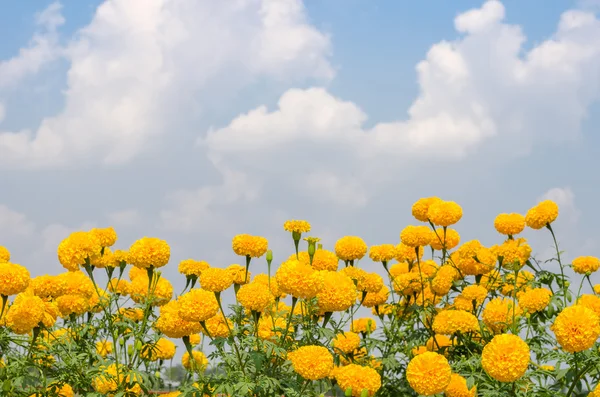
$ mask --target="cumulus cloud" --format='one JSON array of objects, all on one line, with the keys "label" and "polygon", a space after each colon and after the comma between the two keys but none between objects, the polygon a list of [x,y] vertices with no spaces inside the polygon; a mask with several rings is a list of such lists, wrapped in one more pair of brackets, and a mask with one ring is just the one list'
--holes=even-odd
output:
[{"label": "cumulus cloud", "polygon": [[570,187],[556,187],[550,189],[540,197],[539,201],[546,200],[551,200],[557,203],[559,207],[559,218],[566,221],[566,223],[571,224],[577,223],[580,217],[581,213],[575,202],[575,195]]},{"label": "cumulus cloud", "polygon": [[[328,61],[330,46],[329,38],[307,22],[302,0],[240,0],[233,3],[208,0],[106,0],[98,8],[90,24],[79,31],[65,50],[69,65],[64,109],[57,115],[45,118],[37,129],[0,133],[0,165],[23,164],[32,167],[90,162],[117,164],[126,162],[157,142],[162,135],[178,133],[172,129],[184,112],[191,112],[190,103],[201,108],[203,104],[215,100],[220,94],[227,95],[262,77],[296,81],[306,78],[330,79],[334,72]],[[41,22],[54,29],[62,22],[52,14],[42,15]]]}]

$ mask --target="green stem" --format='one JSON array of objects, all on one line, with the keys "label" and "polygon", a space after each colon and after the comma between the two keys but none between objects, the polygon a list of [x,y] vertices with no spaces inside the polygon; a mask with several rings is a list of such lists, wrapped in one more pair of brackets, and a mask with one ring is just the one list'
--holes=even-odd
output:
[{"label": "green stem", "polygon": [[551,233],[553,240],[557,256],[557,259],[560,267],[562,282],[561,288],[563,296],[564,307],[568,306],[567,305],[566,294],[565,290],[566,284],[566,279],[564,273],[564,267],[562,263],[559,249],[556,237],[554,232],[549,222],[546,226]]},{"label": "green stem", "polygon": [[246,376],[245,367],[244,363],[242,359],[241,354],[235,341],[235,338],[232,331],[227,318],[224,312],[220,298],[220,292],[215,292],[215,296],[217,300],[219,307],[232,340],[232,344],[236,353],[243,374]]}]

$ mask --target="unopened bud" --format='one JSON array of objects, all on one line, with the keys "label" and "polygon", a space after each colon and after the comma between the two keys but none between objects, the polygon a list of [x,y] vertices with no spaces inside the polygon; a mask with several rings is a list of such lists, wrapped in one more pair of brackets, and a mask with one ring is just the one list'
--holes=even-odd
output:
[{"label": "unopened bud", "polygon": [[273,259],[273,255],[272,250],[268,249],[270,250],[267,250],[266,255],[266,259],[269,264],[271,263]]}]

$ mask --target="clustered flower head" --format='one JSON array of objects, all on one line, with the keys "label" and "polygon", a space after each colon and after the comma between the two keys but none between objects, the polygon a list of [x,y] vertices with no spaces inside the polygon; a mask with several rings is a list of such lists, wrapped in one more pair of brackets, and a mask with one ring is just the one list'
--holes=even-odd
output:
[{"label": "clustered flower head", "polygon": [[447,227],[452,225],[458,222],[462,217],[463,212],[461,206],[456,203],[452,201],[446,201],[440,200],[436,201],[429,206],[427,216],[430,221],[437,226]]},{"label": "clustered flower head", "polygon": [[178,272],[186,276],[191,276],[200,277],[202,271],[210,267],[208,263],[204,261],[198,261],[191,259],[187,259],[180,262],[178,268]]},{"label": "clustered flower head", "polygon": [[600,266],[600,261],[597,257],[591,256],[581,256],[573,259],[572,264],[573,269],[576,273],[583,274],[590,274],[596,272]]},{"label": "clustered flower head", "polygon": [[344,366],[335,368],[333,371],[333,375],[341,389],[345,391],[350,390],[353,397],[360,397],[364,395],[363,392],[366,391],[366,395],[370,397],[375,395],[381,387],[381,377],[376,370],[368,366],[363,366],[355,364],[350,364]]},{"label": "clustered flower head", "polygon": [[291,362],[295,372],[296,372],[305,379],[310,380],[318,380],[329,376],[334,366],[333,357],[327,348],[320,346],[313,346],[309,345],[298,348],[298,349],[288,353],[287,357]]},{"label": "clustered flower head", "polygon": [[403,229],[400,235],[401,243],[409,247],[421,247],[429,245],[435,236],[435,234],[429,227],[425,226],[408,226]]},{"label": "clustered flower head", "polygon": [[489,376],[501,382],[514,382],[520,379],[525,373],[530,361],[530,349],[526,342],[522,340],[519,336],[510,334],[501,334],[494,337],[484,348],[482,352],[481,363],[483,368]]},{"label": "clustered flower head", "polygon": [[526,212],[525,221],[528,226],[533,229],[540,229],[550,224],[555,221],[558,216],[559,209],[556,203],[550,200],[544,200]]},{"label": "clustered flower head", "polygon": [[72,271],[78,270],[79,266],[85,265],[87,260],[89,262],[100,256],[102,248],[101,242],[95,233],[80,231],[72,233],[59,244],[57,252],[59,261],[67,270]]},{"label": "clustered flower head", "polygon": [[524,230],[525,226],[525,218],[523,215],[516,213],[504,213],[497,216],[494,221],[494,226],[497,231],[503,235],[512,236],[516,235],[520,233]]},{"label": "clustered flower head", "polygon": [[323,275],[308,265],[295,260],[288,260],[281,264],[276,274],[276,279],[280,289],[284,292],[297,298],[308,299],[315,297],[323,286]]},{"label": "clustered flower head", "polygon": [[202,288],[208,291],[215,292],[221,292],[225,290],[230,287],[233,283],[233,277],[232,272],[226,269],[218,268],[214,267],[210,267],[203,271],[200,277],[200,284]]},{"label": "clustered flower head", "polygon": [[554,323],[551,328],[555,335],[557,341],[565,351],[572,353],[580,352],[588,349],[592,347],[600,335],[600,319],[594,311],[581,305],[577,305],[564,308],[556,318]]},{"label": "clustered flower head", "polygon": [[258,258],[262,256],[267,252],[268,246],[268,241],[266,238],[258,236],[254,236],[246,234],[241,234],[235,236],[232,241],[232,246],[233,250],[237,255],[250,257],[254,258]]},{"label": "clustered flower head", "polygon": [[444,356],[434,352],[425,352],[413,358],[409,363],[406,369],[406,378],[412,389],[420,395],[431,396],[443,392],[450,383],[452,371],[448,361]]},{"label": "clustered flower head", "polygon": [[310,232],[311,228],[311,227],[310,223],[304,220],[288,220],[284,222],[284,230],[289,232],[304,233]]},{"label": "clustered flower head", "polygon": [[150,237],[145,237],[133,243],[129,249],[129,262],[133,265],[139,268],[147,269],[151,267],[158,268],[166,265],[170,258],[170,247],[167,242],[158,238]]},{"label": "clustered flower head", "polygon": [[436,250],[444,250],[442,249],[450,250],[454,249],[460,242],[460,236],[458,232],[454,229],[450,228],[446,228],[446,231],[442,228],[437,228],[433,237],[430,244],[431,247]]},{"label": "clustered flower head", "polygon": [[0,296],[9,296],[18,294],[26,290],[30,282],[30,273],[26,268],[20,265],[8,262],[0,263]]},{"label": "clustered flower head", "polygon": [[335,252],[338,257],[342,260],[346,261],[350,261],[359,260],[363,258],[367,252],[367,246],[363,239],[359,237],[355,236],[346,236],[339,239],[335,244]]},{"label": "clustered flower head", "polygon": [[394,244],[385,244],[379,245],[371,246],[369,250],[369,257],[375,262],[388,262],[395,258],[396,254],[396,250]]},{"label": "clustered flower head", "polygon": [[263,312],[274,302],[274,298],[269,289],[264,287],[264,285],[256,282],[252,282],[241,286],[237,293],[237,299],[247,310],[259,312]]}]

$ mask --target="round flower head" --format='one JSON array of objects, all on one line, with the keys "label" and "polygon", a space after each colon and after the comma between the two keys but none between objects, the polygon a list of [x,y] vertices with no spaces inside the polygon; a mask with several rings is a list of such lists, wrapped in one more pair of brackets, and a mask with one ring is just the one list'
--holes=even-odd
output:
[{"label": "round flower head", "polygon": [[358,332],[368,334],[372,333],[376,328],[377,328],[376,323],[373,319],[369,318],[360,318],[355,320],[354,320],[351,325],[351,331],[354,332]]},{"label": "round flower head", "polygon": [[246,276],[246,268],[238,264],[232,264],[225,269],[230,272],[233,283],[239,285],[245,284],[249,282],[251,278],[251,274],[249,271]]},{"label": "round flower head", "polygon": [[406,369],[406,377],[412,389],[420,395],[431,396],[443,392],[450,383],[452,371],[448,362],[444,356],[434,352],[425,352],[411,359]]},{"label": "round flower head", "polygon": [[444,201],[440,200],[430,205],[428,211],[428,217],[431,222],[436,225],[446,227],[454,224],[458,222],[462,217],[462,210],[461,206],[456,203],[452,201]]},{"label": "round flower head", "polygon": [[433,249],[438,250],[442,250],[444,247],[446,250],[450,250],[456,247],[460,242],[460,236],[455,229],[447,228],[444,236],[444,230],[441,228],[437,228],[436,231],[430,244]]},{"label": "round flower head", "polygon": [[57,276],[64,281],[64,294],[81,295],[88,299],[92,297],[96,292],[92,281],[81,271],[75,271],[73,272],[67,272]]},{"label": "round flower head", "polygon": [[[336,271],[338,268],[339,259],[335,253],[328,250],[320,249],[316,249],[313,259],[312,266],[315,270],[319,270]],[[303,252],[300,254],[306,254],[307,260],[308,258],[308,252]],[[307,263],[311,263],[308,260]]]},{"label": "round flower head", "polygon": [[257,258],[263,256],[266,252],[268,248],[268,241],[265,237],[254,236],[246,234],[241,234],[234,237],[232,241],[232,246],[233,250],[237,255],[253,257]]},{"label": "round flower head", "polygon": [[[414,263],[417,259],[417,248],[413,247],[401,243],[396,246],[396,255],[395,259],[399,262],[407,262]],[[419,258],[420,260],[423,256],[424,251],[423,247],[418,247]]]},{"label": "round flower head", "polygon": [[89,232],[79,231],[71,234],[59,244],[57,251],[59,261],[68,271],[74,271],[78,269],[80,265],[84,265],[87,261],[91,261],[100,255],[102,248],[100,241],[96,236],[96,235]]},{"label": "round flower head", "polygon": [[[180,315],[181,307],[180,302],[176,300],[172,300],[160,308],[160,314],[154,325],[157,329],[169,338],[179,338],[200,332],[201,326],[199,322],[195,321],[185,321]],[[192,304],[191,304],[183,308],[183,312],[187,314],[192,314],[193,311]],[[198,313],[202,312],[207,309],[202,304],[198,304],[199,308]]]},{"label": "round flower head", "polygon": [[452,340],[448,336],[440,334],[436,334],[435,336],[430,337],[426,343],[426,347],[428,351],[437,351],[453,345]]},{"label": "round flower head", "polygon": [[145,237],[138,240],[132,244],[129,250],[129,260],[131,264],[137,267],[146,269],[151,267],[158,268],[167,264],[170,258],[170,247],[166,241],[157,238]]},{"label": "round flower head", "polygon": [[564,308],[556,318],[554,324],[549,328],[554,332],[557,341],[565,351],[572,353],[584,351],[592,347],[600,335],[600,320],[597,314],[592,310],[581,305],[577,305]]},{"label": "round flower head", "polygon": [[261,285],[265,286],[270,289],[272,295],[277,298],[285,297],[285,293],[280,289],[275,277],[271,277],[270,280],[268,275],[263,273],[264,274],[259,274],[255,276],[253,282],[263,284]]},{"label": "round flower head", "polygon": [[[225,319],[221,314],[217,314],[206,321],[205,325],[209,333],[212,338],[225,337],[229,337],[229,328],[233,328],[233,322],[227,318],[227,323],[225,323]],[[266,317],[261,316],[261,320]],[[280,325],[281,329],[285,326]],[[204,329],[200,332],[204,333]]]},{"label": "round flower head", "polygon": [[581,256],[573,259],[572,264],[573,269],[576,273],[583,274],[590,274],[597,271],[600,266],[600,261],[597,257],[589,256]]},{"label": "round flower head", "polygon": [[475,397],[477,394],[477,390],[475,386],[470,389],[468,388],[466,379],[460,375],[456,374],[452,374],[451,379],[449,384],[443,394],[447,397]]},{"label": "round flower head", "polygon": [[450,335],[458,332],[462,333],[475,332],[479,330],[479,323],[477,318],[471,313],[461,310],[443,310],[436,315],[433,322],[432,328],[437,334]]},{"label": "round flower head", "polygon": [[287,357],[291,362],[295,372],[307,380],[318,380],[329,376],[334,366],[333,357],[327,348],[320,346],[303,346],[294,351],[288,353]]},{"label": "round flower head", "polygon": [[360,291],[377,293],[382,289],[384,285],[383,278],[379,274],[375,273],[365,273],[364,277],[359,280],[358,279],[357,288]]},{"label": "round flower head", "polygon": [[120,279],[115,278],[111,279],[108,285],[108,290],[113,293],[116,294],[125,296],[130,294],[130,283],[126,280],[124,279]]},{"label": "round flower head", "polygon": [[26,268],[20,265],[8,262],[0,263],[0,296],[9,296],[21,293],[26,290],[30,282],[30,273]]},{"label": "round flower head", "polygon": [[495,229],[500,233],[504,235],[512,236],[516,235],[520,233],[524,230],[525,224],[525,218],[523,215],[516,213],[503,213],[498,215],[495,219],[494,224]]},{"label": "round flower head", "polygon": [[345,354],[349,354],[355,351],[359,347],[360,343],[360,339],[359,335],[353,332],[348,331],[340,334],[337,334],[333,340],[333,345],[334,349],[341,352]]},{"label": "round flower head", "polygon": [[464,276],[471,275],[478,275],[485,274],[494,269],[496,263],[496,259],[489,250],[484,247],[478,240],[472,240],[462,244],[451,256],[452,261]]},{"label": "round flower head", "polygon": [[359,260],[364,257],[367,252],[367,246],[363,239],[359,237],[353,236],[346,236],[341,238],[336,242],[335,247],[335,252],[338,257],[342,260],[347,261]]},{"label": "round flower head", "polygon": [[453,266],[449,265],[442,265],[438,270],[431,282],[431,288],[437,295],[442,296],[446,295],[450,290],[452,286],[454,281],[458,280],[459,276],[458,272]]},{"label": "round flower head", "polygon": [[228,270],[219,268],[211,267],[203,271],[200,277],[200,284],[202,288],[208,291],[217,292],[221,292],[227,289],[232,285],[233,281],[232,273]]},{"label": "round flower head", "polygon": [[483,349],[481,357],[481,363],[483,368],[489,376],[501,382],[514,382],[520,379],[525,373],[528,367],[530,360],[530,351],[529,347],[519,336],[510,334],[501,334],[494,337]]},{"label": "round flower head", "polygon": [[308,299],[315,297],[323,286],[323,278],[321,274],[308,265],[295,260],[288,260],[281,265],[277,271],[276,276],[277,283],[282,291],[297,298]]},{"label": "round flower head", "polygon": [[593,311],[600,317],[600,297],[593,295],[588,294],[584,294],[579,297],[579,298],[576,303],[578,305],[586,307],[592,310]]},{"label": "round flower head", "polygon": [[150,296],[148,296],[148,290],[149,280],[147,275],[135,278],[130,285],[130,295],[133,301],[137,303],[143,303],[150,300],[152,306],[162,306],[171,300],[173,293],[173,288],[171,283],[166,279],[161,277],[156,281],[151,292]]},{"label": "round flower head", "polygon": [[180,262],[178,268],[178,272],[186,276],[194,276],[198,277],[201,275],[202,271],[210,267],[208,263],[204,261],[197,261],[192,259],[188,259]]},{"label": "round flower head", "polygon": [[[377,292],[368,292],[365,297],[362,303],[364,306],[369,308],[382,305],[386,303],[389,296],[390,291],[387,286],[383,285],[383,287]],[[363,297],[359,298],[360,299]]]},{"label": "round flower head", "polygon": [[41,298],[33,295],[18,295],[13,304],[9,309],[5,319],[8,327],[16,334],[25,334],[30,332],[33,328],[38,326],[42,322],[44,315],[44,303]]},{"label": "round flower head", "polygon": [[323,275],[323,287],[316,295],[320,313],[330,312],[345,311],[354,304],[357,294],[357,290],[353,281],[346,274],[335,272],[325,272]]},{"label": "round flower head", "polygon": [[248,310],[252,311],[261,312],[265,311],[274,301],[273,295],[271,293],[264,285],[260,283],[253,282],[241,286],[237,293],[237,298],[241,305]]},{"label": "round flower head", "polygon": [[354,397],[359,397],[364,396],[363,392],[366,390],[369,397],[374,396],[377,391],[381,388],[381,377],[377,371],[371,367],[354,364],[351,364],[335,368],[332,373],[338,384],[342,390],[351,390],[351,395]]},{"label": "round flower head", "polygon": [[95,228],[91,229],[89,233],[95,236],[98,240],[102,248],[103,247],[111,247],[116,243],[117,239],[117,235],[113,227],[109,227],[107,228]]},{"label": "round flower head", "polygon": [[208,365],[208,360],[202,352],[194,350],[192,353],[193,355],[191,360],[188,352],[184,353],[182,360],[182,366],[188,370],[197,371],[203,372]]},{"label": "round flower head", "polygon": [[192,290],[182,295],[178,298],[179,306],[179,316],[186,321],[196,322],[205,321],[214,316],[218,313],[219,309],[218,302],[213,292],[201,289],[192,289]]},{"label": "round flower head", "polygon": [[385,244],[381,245],[371,246],[369,250],[369,257],[375,262],[388,262],[395,258],[396,254],[396,250],[394,244]]},{"label": "round flower head", "polygon": [[420,247],[429,245],[435,236],[435,234],[426,226],[412,226],[410,225],[403,229],[400,235],[401,242],[405,245],[411,247]]},{"label": "round flower head", "polygon": [[462,290],[461,296],[467,300],[471,302],[475,301],[477,307],[481,305],[484,301],[488,294],[488,290],[484,287],[480,285],[469,285]]},{"label": "round flower head", "polygon": [[512,299],[496,297],[487,303],[482,313],[482,317],[483,321],[488,328],[494,332],[497,333],[504,331],[513,323],[513,313],[515,318],[521,315],[521,308],[517,305],[515,305]]},{"label": "round flower head", "polygon": [[553,222],[558,217],[559,209],[556,203],[550,200],[546,200],[541,202],[527,212],[525,219],[527,226],[533,229],[540,229],[548,225]]},{"label": "round flower head", "polygon": [[66,295],[62,295],[56,299],[57,305],[61,315],[61,317],[66,318],[73,314],[76,315],[80,315],[90,310],[89,298],[87,298],[81,295],[72,295],[68,294]]},{"label": "round flower head", "polygon": [[304,233],[310,232],[311,228],[311,227],[310,223],[304,220],[288,220],[284,222],[284,230],[289,232]]},{"label": "round flower head", "polygon": [[428,197],[426,198],[422,198],[413,204],[412,209],[412,215],[418,220],[424,222],[428,222],[429,218],[428,217],[428,212],[431,205],[442,200],[437,197]]},{"label": "round flower head", "polygon": [[0,263],[2,263],[9,262],[10,258],[10,253],[7,248],[3,247],[5,246],[0,246]]},{"label": "round flower head", "polygon": [[550,302],[552,296],[552,292],[548,289],[544,288],[535,288],[518,295],[518,302],[520,307],[525,311],[529,313],[540,312],[547,308]]}]

